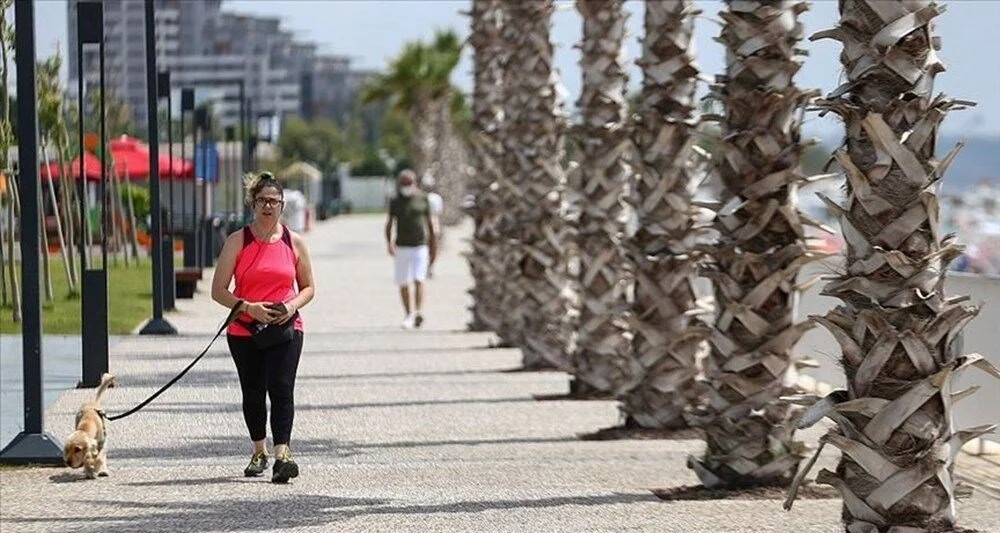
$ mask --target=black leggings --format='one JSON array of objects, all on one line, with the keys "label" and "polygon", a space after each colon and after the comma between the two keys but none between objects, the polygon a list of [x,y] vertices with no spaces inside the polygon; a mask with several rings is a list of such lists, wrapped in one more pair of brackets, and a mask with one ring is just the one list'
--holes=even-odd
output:
[{"label": "black leggings", "polygon": [[266,439],[267,408],[265,396],[270,396],[271,406],[270,418],[274,445],[289,444],[294,415],[294,385],[303,343],[303,332],[297,331],[290,342],[264,350],[257,348],[250,337],[227,335],[229,347],[238,372],[242,393],[242,405],[245,422],[252,440],[257,441]]}]

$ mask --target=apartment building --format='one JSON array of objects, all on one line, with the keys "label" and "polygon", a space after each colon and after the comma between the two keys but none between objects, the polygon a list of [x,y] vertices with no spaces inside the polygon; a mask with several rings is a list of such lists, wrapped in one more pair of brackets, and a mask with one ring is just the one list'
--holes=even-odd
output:
[{"label": "apartment building", "polygon": [[[175,99],[180,87],[195,87],[198,101],[210,101],[218,124],[236,124],[239,119],[238,80],[243,80],[245,93],[255,115],[283,118],[294,114],[307,118],[322,116],[341,122],[353,107],[359,85],[371,73],[351,71],[349,58],[320,55],[315,44],[298,41],[293,33],[282,28],[280,19],[224,11],[222,0],[156,0],[157,53],[158,69],[170,70]],[[144,40],[144,0],[103,0],[106,51],[105,72],[107,88],[130,107],[139,130],[144,129],[146,122],[145,51]],[[69,69],[70,85],[75,88],[80,69],[75,57],[77,0],[68,0]],[[97,52],[95,47],[84,54],[84,81],[89,90],[97,84]]]}]

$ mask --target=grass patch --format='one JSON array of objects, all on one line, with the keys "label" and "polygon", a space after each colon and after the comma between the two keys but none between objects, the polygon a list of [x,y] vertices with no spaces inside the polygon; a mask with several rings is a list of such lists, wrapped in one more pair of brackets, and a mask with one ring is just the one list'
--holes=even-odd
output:
[{"label": "grass patch", "polygon": [[[151,259],[143,258],[127,267],[121,261],[117,264],[109,257],[108,272],[109,300],[109,333],[114,334],[128,334],[141,322],[152,316]],[[53,284],[53,301],[45,301],[44,288],[42,292],[42,309],[43,333],[56,334],[79,334],[81,330],[81,300],[79,296],[70,294],[62,259],[59,255],[50,256],[50,266]],[[0,334],[16,334],[21,332],[21,324],[13,322],[11,305],[0,307]]]}]

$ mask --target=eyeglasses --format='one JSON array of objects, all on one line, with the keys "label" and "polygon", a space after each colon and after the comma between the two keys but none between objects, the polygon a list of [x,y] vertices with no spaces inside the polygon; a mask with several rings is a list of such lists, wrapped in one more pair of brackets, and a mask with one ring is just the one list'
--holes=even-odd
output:
[{"label": "eyeglasses", "polygon": [[256,198],[254,201],[254,205],[259,208],[268,207],[278,207],[283,205],[283,200],[274,198]]}]

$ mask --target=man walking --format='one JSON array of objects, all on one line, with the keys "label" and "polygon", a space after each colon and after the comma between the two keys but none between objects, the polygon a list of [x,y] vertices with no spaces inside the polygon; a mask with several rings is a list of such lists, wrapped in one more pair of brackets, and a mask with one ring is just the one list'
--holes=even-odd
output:
[{"label": "man walking", "polygon": [[[436,234],[427,197],[418,189],[416,182],[416,174],[408,169],[399,173],[397,194],[390,202],[388,216],[385,228],[385,237],[389,254],[394,257],[394,268],[395,280],[399,288],[405,314],[402,325],[404,329],[420,328],[423,323],[423,288],[429,267],[436,260]],[[414,297],[411,307],[410,290],[412,283]]]}]

